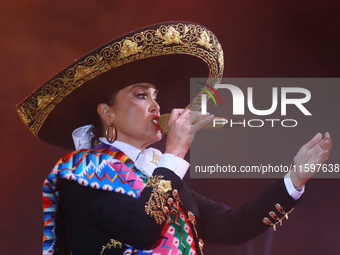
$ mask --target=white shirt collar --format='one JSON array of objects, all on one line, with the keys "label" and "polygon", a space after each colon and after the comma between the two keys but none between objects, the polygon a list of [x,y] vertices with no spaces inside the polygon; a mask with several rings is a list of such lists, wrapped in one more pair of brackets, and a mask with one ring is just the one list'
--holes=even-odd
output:
[{"label": "white shirt collar", "polygon": [[[126,155],[133,161],[136,168],[140,170],[145,176],[150,177],[152,174],[156,166],[160,167],[164,167],[175,172],[182,180],[189,166],[188,162],[171,154],[164,154],[162,157],[162,153],[158,150],[154,148],[149,148],[144,150],[143,153],[135,147],[129,144],[120,141],[116,141],[111,144],[103,137],[98,139],[105,144],[111,146],[111,145],[122,151]],[[91,149],[91,140],[94,136],[92,130],[93,126],[91,125],[81,127],[77,128],[72,134],[76,150],[85,149]]]},{"label": "white shirt collar", "polygon": [[131,145],[124,142],[118,141],[117,140],[112,143],[109,143],[104,137],[100,137],[99,140],[105,144],[116,147],[118,149],[124,153],[126,155],[134,162],[135,162],[138,156],[142,151]]}]

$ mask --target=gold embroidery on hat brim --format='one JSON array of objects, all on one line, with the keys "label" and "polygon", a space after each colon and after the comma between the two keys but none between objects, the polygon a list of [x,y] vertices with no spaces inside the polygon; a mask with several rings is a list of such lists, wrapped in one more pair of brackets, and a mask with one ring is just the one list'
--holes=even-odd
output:
[{"label": "gold embroidery on hat brim", "polygon": [[[133,35],[114,42],[103,47],[99,54],[89,55],[82,61],[77,62],[70,68],[64,71],[63,76],[53,79],[40,88],[18,105],[16,109],[21,119],[34,135],[37,135],[47,117],[56,106],[60,102],[70,93],[88,81],[114,68],[136,60],[165,55],[176,54],[186,54],[198,57],[207,63],[209,70],[209,84],[216,84],[222,76],[224,65],[224,60],[222,48],[215,35],[204,27],[196,24],[175,23],[173,24],[162,24],[156,29],[147,29],[137,32]],[[187,108],[195,110],[200,109],[200,95],[198,95]]]}]

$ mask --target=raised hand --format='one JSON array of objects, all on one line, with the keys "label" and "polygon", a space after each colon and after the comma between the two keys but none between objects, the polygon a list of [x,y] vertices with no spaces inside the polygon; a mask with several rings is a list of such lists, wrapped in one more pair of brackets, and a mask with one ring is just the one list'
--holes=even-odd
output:
[{"label": "raised hand", "polygon": [[[306,182],[316,174],[318,169],[322,166],[329,156],[332,145],[331,139],[329,134],[327,131],[323,139],[321,133],[316,134],[310,141],[301,147],[297,154],[294,158],[294,166],[290,174],[291,179],[293,183],[298,188],[302,187]],[[314,168],[316,170],[311,170]]]},{"label": "raised hand", "polygon": [[173,109],[170,115],[170,118],[168,124],[168,130],[167,135],[166,148],[165,153],[169,153],[173,154],[178,157],[184,158],[184,157],[189,149],[192,142],[195,136],[196,132],[213,120],[213,115],[208,116],[208,117],[201,120],[198,120],[200,116],[202,116],[200,112],[194,112],[187,109]]}]

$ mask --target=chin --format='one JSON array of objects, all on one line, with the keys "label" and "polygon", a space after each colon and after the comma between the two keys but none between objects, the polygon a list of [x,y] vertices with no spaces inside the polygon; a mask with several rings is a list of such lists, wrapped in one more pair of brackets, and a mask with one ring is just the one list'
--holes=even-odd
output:
[{"label": "chin", "polygon": [[155,143],[161,140],[162,138],[162,134],[160,130],[158,130],[158,131],[155,135],[153,141],[154,139],[153,143]]},{"label": "chin", "polygon": [[157,142],[161,140],[163,135],[162,134],[160,130],[159,130],[156,136],[156,141],[154,142]]},{"label": "chin", "polygon": [[[148,145],[149,144],[148,146],[150,146],[150,145],[155,143],[161,140],[162,138],[162,134],[160,130],[158,130],[157,133],[150,134],[147,136],[148,138],[144,141],[148,140],[149,141]],[[145,137],[146,139],[146,136],[144,136]]]}]

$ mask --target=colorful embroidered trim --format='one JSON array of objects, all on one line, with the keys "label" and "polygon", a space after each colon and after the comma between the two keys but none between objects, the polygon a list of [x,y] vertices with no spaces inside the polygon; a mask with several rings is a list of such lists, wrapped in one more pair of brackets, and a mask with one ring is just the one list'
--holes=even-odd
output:
[{"label": "colorful embroidered trim", "polygon": [[73,152],[60,159],[55,166],[50,174],[44,182],[43,187],[44,232],[43,241],[43,254],[52,254],[54,251],[54,246],[56,238],[54,229],[55,227],[55,220],[54,216],[58,205],[58,193],[55,192],[55,187],[58,178],[64,178],[70,180],[77,181],[80,185],[89,186],[95,189],[100,189],[125,194],[137,198],[140,194],[144,187],[144,182],[136,175],[141,173],[134,168],[133,162],[124,153],[113,147],[102,146],[101,150],[82,150]]},{"label": "colorful embroidered trim", "polygon": [[[146,184],[145,177],[134,166],[133,162],[123,153],[114,147],[101,144],[94,147],[93,150],[82,150],[73,152],[60,159],[44,183],[43,190],[43,202],[45,222],[44,227],[43,255],[53,254],[56,237],[54,233],[55,223],[54,215],[58,204],[58,195],[54,190],[58,178],[64,178],[76,181],[81,185],[99,189],[122,193],[133,197],[138,198],[143,189]],[[193,255],[197,254],[192,230],[189,221],[179,203],[180,201],[178,191],[174,190],[172,195],[178,203],[175,203],[171,197],[166,201],[171,209],[169,213],[169,220],[165,223],[159,238],[158,246],[152,250],[144,251],[125,244],[128,248],[124,251],[124,255],[135,254],[174,254]],[[171,186],[170,181],[163,180],[159,180],[157,187],[164,191],[171,191]],[[102,251],[97,251],[104,253],[106,248],[114,248],[122,244],[117,240],[108,240],[108,244],[103,247]]]}]

